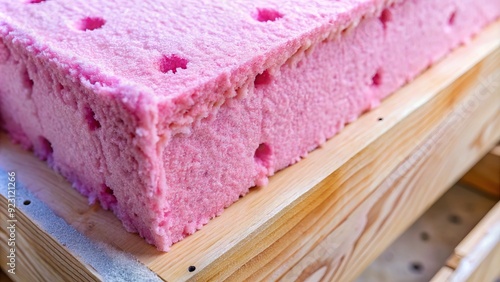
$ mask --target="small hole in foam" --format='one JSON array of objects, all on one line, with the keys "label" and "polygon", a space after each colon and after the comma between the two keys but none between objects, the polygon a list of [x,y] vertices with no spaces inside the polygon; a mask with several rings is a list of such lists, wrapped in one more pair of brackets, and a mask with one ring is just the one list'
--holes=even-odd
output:
[{"label": "small hole in foam", "polygon": [[377,87],[381,85],[383,81],[381,80],[383,79],[382,70],[379,69],[372,78],[372,85],[373,87]]},{"label": "small hole in foam", "polygon": [[115,204],[117,201],[116,197],[115,197],[113,189],[112,189],[108,186],[105,184],[103,184],[102,187],[102,193],[101,198],[102,196],[102,201],[103,207],[107,209],[108,208],[110,204]]},{"label": "small hole in foam", "polygon": [[100,122],[96,119],[95,114],[95,113],[90,107],[86,107],[85,110],[85,119],[87,123],[90,130],[93,131],[101,127],[101,126]]},{"label": "small hole in foam", "polygon": [[379,117],[378,120],[379,121],[383,121],[385,119],[383,117]]},{"label": "small hole in foam", "polygon": [[109,187],[110,186],[104,185],[104,193],[108,195],[112,195],[112,196],[114,195],[114,191]]},{"label": "small hole in foam", "polygon": [[34,85],[34,81],[31,78],[27,69],[25,68],[24,68],[21,79],[22,79],[23,86],[30,91],[31,91]]},{"label": "small hole in foam", "polygon": [[27,205],[26,206],[31,204],[31,201],[29,200],[25,200],[23,203],[23,205]]},{"label": "small hole in foam", "polygon": [[36,4],[44,2],[46,2],[46,0],[28,0],[27,3],[32,4]]},{"label": "small hole in foam", "polygon": [[279,12],[276,10],[268,8],[258,8],[256,12],[252,15],[254,19],[260,22],[263,22],[274,21],[283,17],[284,15]]},{"label": "small hole in foam", "polygon": [[159,64],[159,68],[161,72],[166,73],[171,72],[175,74],[176,73],[178,69],[187,69],[188,60],[180,57],[174,54],[167,56],[163,56],[160,60]]},{"label": "small hole in foam", "polygon": [[387,29],[387,25],[391,20],[392,22],[392,12],[388,9],[384,9],[381,14],[380,18],[379,18],[385,29],[386,27]]},{"label": "small hole in foam", "polygon": [[456,12],[453,12],[450,16],[448,20],[448,25],[452,26],[453,25],[455,24],[456,18]]},{"label": "small hole in foam", "polygon": [[267,85],[272,81],[272,78],[268,71],[267,70],[262,73],[257,75],[254,83],[256,87]]},{"label": "small hole in foam", "polygon": [[63,91],[65,89],[64,85],[60,83],[56,83],[56,91],[59,92]]},{"label": "small hole in foam", "polygon": [[41,136],[37,139],[39,139],[39,143],[40,145],[38,154],[42,160],[47,160],[52,156],[53,152],[53,148],[51,142],[46,138],[42,136]]},{"label": "small hole in foam", "polygon": [[77,25],[77,29],[84,31],[90,31],[98,29],[105,25],[106,21],[102,18],[98,17],[86,17],[79,21]]},{"label": "small hole in foam", "polygon": [[265,167],[269,167],[270,165],[272,155],[272,151],[271,147],[267,144],[263,143],[258,146],[258,147],[255,152],[254,157],[255,161],[257,162]]}]

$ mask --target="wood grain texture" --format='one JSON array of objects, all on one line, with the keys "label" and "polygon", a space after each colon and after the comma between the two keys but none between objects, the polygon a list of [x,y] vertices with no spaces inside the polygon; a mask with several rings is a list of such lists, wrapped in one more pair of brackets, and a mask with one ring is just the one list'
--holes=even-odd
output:
[{"label": "wood grain texture", "polygon": [[[136,235],[125,232],[119,221],[109,212],[104,211],[97,206],[88,206],[86,199],[70,188],[67,182],[34,157],[11,144],[4,138],[0,138],[0,167],[18,171],[19,179],[34,194],[70,224],[91,239],[111,245],[134,256],[167,281],[199,280],[283,280],[316,281],[333,279],[339,281],[351,280],[448,188],[500,140],[500,97],[498,89],[499,68],[500,22],[490,26],[467,46],[457,50],[443,61],[389,98],[377,109],[366,114],[301,162],[276,174],[267,187],[255,189],[198,232],[175,245],[169,253],[159,252]],[[187,271],[190,265],[196,266],[196,272]]]},{"label": "wood grain texture", "polygon": [[464,176],[461,180],[461,182],[466,184],[479,190],[488,195],[497,199],[500,199],[500,153],[497,154],[498,149],[496,148],[489,153]]},{"label": "wood grain texture", "polygon": [[[18,209],[16,213],[16,267],[15,275],[8,273],[9,277],[15,281],[100,281],[100,275],[92,268],[81,261],[69,250],[52,237],[46,233],[29,218],[22,211]],[[6,272],[8,248],[8,234],[5,227],[0,229],[0,263]],[[0,220],[3,224],[7,222],[7,200],[1,195],[0,204]]]}]

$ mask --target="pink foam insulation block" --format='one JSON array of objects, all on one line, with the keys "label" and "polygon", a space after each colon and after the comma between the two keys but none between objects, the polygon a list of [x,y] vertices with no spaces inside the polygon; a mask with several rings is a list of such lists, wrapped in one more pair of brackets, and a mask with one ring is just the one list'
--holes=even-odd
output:
[{"label": "pink foam insulation block", "polygon": [[298,161],[363,113],[378,105],[382,99],[416,77],[421,72],[500,16],[500,0],[288,0],[241,0],[227,1],[205,0],[108,0],[0,0],[0,124],[14,141],[29,149],[68,179],[79,192],[115,213],[129,232],[136,232],[165,252],[174,243],[193,233],[255,186],[265,186],[270,175]]}]

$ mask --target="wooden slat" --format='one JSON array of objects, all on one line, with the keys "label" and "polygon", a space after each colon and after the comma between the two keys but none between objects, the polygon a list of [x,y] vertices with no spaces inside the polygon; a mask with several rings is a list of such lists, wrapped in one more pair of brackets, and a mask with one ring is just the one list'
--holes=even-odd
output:
[{"label": "wooden slat", "polygon": [[448,281],[476,281],[480,282],[487,281],[494,281],[500,278],[500,201],[481,221],[456,248],[453,254],[448,261],[446,267],[453,271]]},{"label": "wooden slat", "polygon": [[[454,255],[459,258],[458,261],[460,262],[462,258],[473,252],[473,251],[488,234],[492,232],[493,229],[500,227],[500,203],[498,203],[481,221],[467,237],[456,247]],[[498,238],[495,238],[500,242],[500,232]],[[451,267],[457,268],[457,266],[449,265]],[[499,271],[500,269],[500,263],[499,265]]]},{"label": "wooden slat", "polygon": [[[264,279],[303,280],[315,278],[340,281],[351,280],[415,219],[500,139],[500,97],[495,83],[483,85],[497,79],[500,61],[498,32],[500,23],[496,23],[480,34],[469,46],[460,49],[384,102],[381,107],[365,115],[301,162],[276,174],[267,187],[255,189],[198,232],[174,246],[169,253],[160,253],[133,234],[125,232],[118,220],[111,214],[95,206],[89,207],[84,199],[61,178],[32,156],[0,138],[0,167],[18,171],[19,178],[30,190],[70,224],[93,240],[109,244],[134,256],[167,281],[199,280],[254,280]],[[190,265],[196,266],[196,272],[187,271]]]},{"label": "wooden slat", "polygon": [[[454,281],[485,282],[486,281],[497,282],[500,278],[500,243],[498,243],[494,246],[487,246],[477,250],[478,252],[471,256],[465,258],[471,260],[470,267],[472,268],[466,267],[461,265],[453,274],[449,280]],[[479,263],[475,264],[477,259],[482,259]]]},{"label": "wooden slat", "polygon": [[432,282],[446,282],[450,281],[450,277],[452,276],[454,270],[446,266],[443,266],[439,271],[433,278],[431,281]]},{"label": "wooden slat", "polygon": [[461,180],[461,182],[477,189],[490,196],[495,198],[500,199],[500,151],[499,147],[498,146],[489,153],[464,176]]}]

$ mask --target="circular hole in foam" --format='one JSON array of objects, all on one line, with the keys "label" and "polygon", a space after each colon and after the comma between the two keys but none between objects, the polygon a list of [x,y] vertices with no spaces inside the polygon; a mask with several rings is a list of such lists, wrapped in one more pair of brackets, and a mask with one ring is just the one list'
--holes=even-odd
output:
[{"label": "circular hole in foam", "polygon": [[82,19],[77,23],[76,28],[82,31],[90,31],[102,28],[105,24],[106,22],[103,18],[99,17],[86,17]]},{"label": "circular hole in foam", "polygon": [[276,10],[275,9],[265,8],[257,8],[257,9],[252,15],[252,17],[256,20],[260,22],[263,22],[274,21],[283,17],[284,15]]},{"label": "circular hole in foam", "polygon": [[380,17],[379,18],[385,29],[386,27],[387,29],[387,25],[391,20],[392,22],[392,12],[388,9],[384,9],[382,12]]},{"label": "circular hole in foam", "polygon": [[377,87],[381,85],[383,81],[383,73],[381,69],[379,69],[372,77],[372,85],[373,87]]},{"label": "circular hole in foam", "polygon": [[452,26],[453,25],[455,24],[456,16],[456,12],[453,12],[449,17],[448,21],[448,25]]},{"label": "circular hole in foam", "polygon": [[85,119],[87,123],[90,130],[93,131],[101,127],[101,125],[99,121],[96,118],[95,112],[89,107],[86,107],[85,110],[84,115],[85,113]]},{"label": "circular hole in foam", "polygon": [[270,84],[272,80],[272,78],[268,70],[267,70],[262,73],[257,75],[254,82],[255,87],[258,87]]},{"label": "circular hole in foam", "polygon": [[171,72],[175,74],[178,70],[179,69],[187,69],[187,65],[189,61],[186,59],[174,54],[170,54],[172,55],[165,55],[160,59],[159,64],[159,69],[162,73],[166,73]]}]

